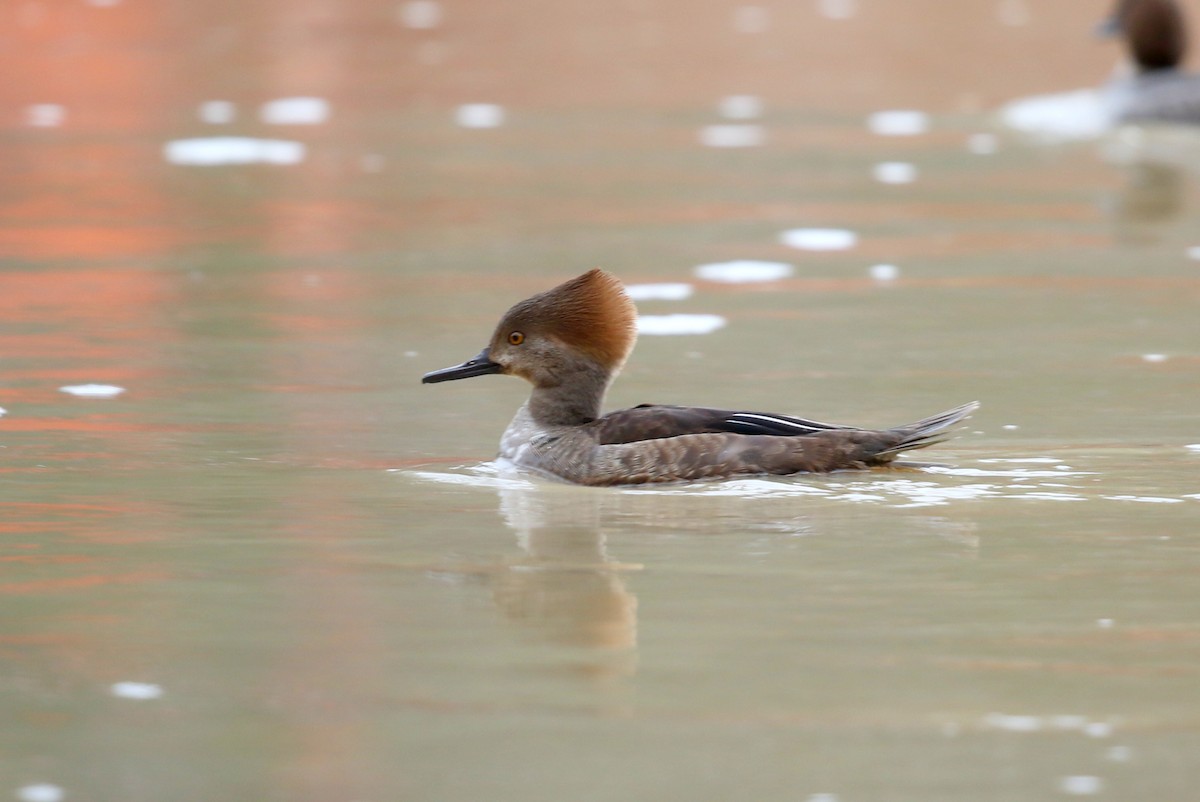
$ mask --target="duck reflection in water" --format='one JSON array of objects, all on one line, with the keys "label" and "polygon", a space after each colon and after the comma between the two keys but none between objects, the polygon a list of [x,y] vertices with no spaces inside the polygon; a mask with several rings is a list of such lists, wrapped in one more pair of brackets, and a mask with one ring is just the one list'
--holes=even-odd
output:
[{"label": "duck reflection in water", "polygon": [[[479,572],[488,578],[496,608],[527,638],[565,649],[571,667],[581,676],[601,683],[634,675],[639,667],[639,602],[634,588],[645,567],[610,552],[610,537],[624,537],[651,550],[675,543],[676,533],[694,546],[698,537],[715,550],[711,559],[724,565],[731,556],[750,561],[742,566],[751,577],[756,558],[746,556],[752,551],[773,564],[805,555],[797,564],[806,580],[797,578],[815,597],[824,595],[822,565],[843,566],[846,552],[857,548],[844,538],[842,504],[849,503],[862,486],[851,479],[832,479],[828,493],[845,495],[827,514],[813,503],[821,494],[791,492],[783,480],[748,480],[741,486],[678,487],[660,490],[595,491],[570,485],[530,481],[522,472],[497,463],[499,515],[514,534],[521,552]],[[898,560],[935,564],[948,557],[957,560],[978,558],[981,545],[973,521],[899,508],[893,510],[891,531],[874,543],[876,554],[885,549]],[[658,584],[673,580],[660,574],[652,578]]]},{"label": "duck reflection in water", "polygon": [[[1124,165],[1125,183],[1108,205],[1114,222],[1116,239],[1123,243],[1146,244],[1161,240],[1172,224],[1179,219],[1185,208],[1188,182],[1181,168],[1173,164],[1143,160],[1139,158]],[[1115,156],[1110,160],[1120,162],[1120,157]]]},{"label": "duck reflection in water", "polygon": [[495,577],[493,592],[496,605],[511,620],[529,628],[555,644],[581,648],[581,672],[599,679],[635,674],[637,664],[637,599],[627,586],[626,576],[641,569],[639,565],[618,563],[609,556],[601,523],[601,498],[573,487],[547,484],[515,486],[500,488],[500,515],[515,534],[525,556],[510,562]]}]

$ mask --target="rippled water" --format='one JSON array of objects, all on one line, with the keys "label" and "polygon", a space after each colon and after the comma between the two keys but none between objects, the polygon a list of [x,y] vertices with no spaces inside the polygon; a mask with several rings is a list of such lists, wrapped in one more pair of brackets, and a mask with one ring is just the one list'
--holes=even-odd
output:
[{"label": "rippled water", "polygon": [[[1089,34],[1103,8],[1002,0],[871,2],[456,4],[437,2],[147,4],[102,0],[63,6],[31,0],[8,10],[0,54],[16,79],[1,88],[0,359],[0,658],[0,795],[23,800],[896,800],[1185,799],[1194,794],[1200,727],[1200,428],[1196,410],[1200,232],[1194,131],[1129,129],[1065,136],[1005,126],[1002,109],[1013,101],[1063,120],[1061,99],[1101,85],[1119,53]],[[632,285],[643,336],[609,403],[690,403],[781,412],[868,426],[896,425],[975,398],[984,405],[955,440],[910,456],[927,464],[894,470],[639,488],[580,489],[525,475],[494,460],[499,435],[526,392],[520,381],[495,377],[421,387],[420,375],[474,355],[510,303],[600,264]]]}]

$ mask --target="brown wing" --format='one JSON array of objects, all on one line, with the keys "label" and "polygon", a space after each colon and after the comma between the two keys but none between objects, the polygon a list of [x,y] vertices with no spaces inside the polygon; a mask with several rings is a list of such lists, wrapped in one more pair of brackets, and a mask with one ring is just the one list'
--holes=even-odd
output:
[{"label": "brown wing", "polygon": [[[711,431],[653,438],[642,437],[626,442],[595,443],[592,432],[578,431],[547,451],[543,468],[570,481],[594,485],[631,484],[703,479],[753,474],[787,474],[805,472],[824,472],[888,464],[902,451],[923,448],[941,441],[948,435],[948,429],[971,414],[979,405],[973,402],[907,425],[884,430],[867,430],[838,427],[810,433],[806,436],[750,435]],[[723,411],[667,408],[678,412],[678,420],[696,426],[718,426],[741,413],[719,415]],[[618,418],[639,409],[662,412],[664,408],[644,407],[618,413]],[[625,417],[626,427],[638,418]]]},{"label": "brown wing", "polygon": [[739,475],[823,472],[885,464],[895,457],[893,449],[904,436],[894,431],[844,430],[824,432],[805,437],[703,433],[626,443],[595,446],[585,459],[555,460],[551,471],[571,481],[594,485],[633,484],[719,478]]},{"label": "brown wing", "polygon": [[727,410],[703,408],[644,404],[636,407],[613,412],[596,420],[600,445],[618,444],[690,434],[711,433],[729,430],[721,428],[722,423],[732,412]]},{"label": "brown wing", "polygon": [[722,433],[795,437],[811,435],[823,431],[850,428],[795,417],[773,414],[708,408],[645,404],[605,415],[596,421],[600,444],[617,444],[689,434]]}]

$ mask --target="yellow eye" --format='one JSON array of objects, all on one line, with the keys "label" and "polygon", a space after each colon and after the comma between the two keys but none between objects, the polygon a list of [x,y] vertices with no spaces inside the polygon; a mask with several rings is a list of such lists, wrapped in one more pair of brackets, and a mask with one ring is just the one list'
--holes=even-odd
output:
[{"label": "yellow eye", "polygon": [[514,331],[509,334],[507,339],[509,344],[516,346],[517,345],[521,345],[525,339],[525,335],[519,331]]}]

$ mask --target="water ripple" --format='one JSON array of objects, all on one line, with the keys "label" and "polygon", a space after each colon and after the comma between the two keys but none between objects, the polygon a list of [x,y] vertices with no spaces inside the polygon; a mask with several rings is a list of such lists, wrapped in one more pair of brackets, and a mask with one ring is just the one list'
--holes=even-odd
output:
[{"label": "water ripple", "polygon": [[[1072,470],[1061,464],[1054,467],[1068,470],[1044,470],[1016,467],[1007,470],[966,467],[929,466],[906,472],[845,472],[774,477],[758,476],[702,482],[687,482],[617,487],[609,491],[642,496],[691,496],[763,499],[811,498],[854,504],[876,504],[900,508],[933,507],[980,500],[1011,500],[1060,503],[1082,501],[1160,504],[1179,504],[1200,500],[1200,493],[1177,497],[1128,494],[1100,494],[1064,481],[1038,481],[1049,476],[1057,480],[1079,476],[1095,476],[1097,472]],[[529,489],[554,481],[500,460],[448,471],[422,471],[391,469],[423,481],[484,488]],[[1044,462],[1045,457],[1006,460],[992,459],[979,462]],[[986,477],[989,481],[956,482],[954,477]]]}]

